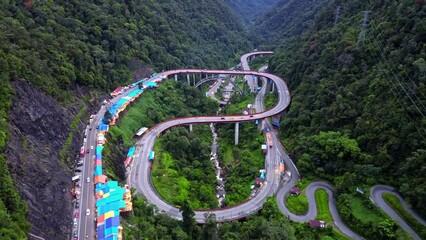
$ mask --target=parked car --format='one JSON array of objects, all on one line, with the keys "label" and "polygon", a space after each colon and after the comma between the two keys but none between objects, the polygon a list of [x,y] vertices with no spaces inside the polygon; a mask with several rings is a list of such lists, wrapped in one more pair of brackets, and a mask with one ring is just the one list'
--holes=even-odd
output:
[{"label": "parked car", "polygon": [[90,181],[90,177],[87,178],[87,183],[91,182]]},{"label": "parked car", "polygon": [[75,212],[74,217],[77,218],[79,217],[79,213],[77,212]]},{"label": "parked car", "polygon": [[86,211],[86,215],[90,215],[90,209],[87,209]]}]

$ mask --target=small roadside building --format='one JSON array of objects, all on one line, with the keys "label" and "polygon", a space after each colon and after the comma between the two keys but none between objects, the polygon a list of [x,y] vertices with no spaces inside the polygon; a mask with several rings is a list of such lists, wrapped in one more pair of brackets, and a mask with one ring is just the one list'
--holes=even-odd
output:
[{"label": "small roadside building", "polygon": [[324,221],[320,220],[310,220],[309,224],[310,226],[310,228],[325,228],[327,226]]},{"label": "small roadside building", "polygon": [[298,187],[294,187],[290,190],[290,194],[293,196],[299,196],[301,191],[300,192],[300,188]]}]

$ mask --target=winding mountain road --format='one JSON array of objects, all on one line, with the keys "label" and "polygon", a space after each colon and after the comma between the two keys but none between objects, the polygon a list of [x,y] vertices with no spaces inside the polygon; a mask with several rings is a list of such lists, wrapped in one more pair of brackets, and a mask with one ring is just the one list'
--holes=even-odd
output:
[{"label": "winding mountain road", "polygon": [[282,212],[292,220],[298,222],[307,222],[316,218],[317,214],[317,208],[315,198],[315,190],[323,189],[327,192],[328,196],[329,209],[332,216],[334,225],[344,234],[354,239],[362,239],[362,237],[347,227],[343,222],[340,216],[336,207],[335,199],[333,193],[333,186],[327,182],[319,181],[315,181],[308,185],[306,189],[306,195],[308,200],[309,206],[308,212],[304,215],[298,215],[291,213],[285,205],[285,196],[294,185],[292,184],[288,184],[284,187],[280,188],[277,195],[277,200],[279,208]]},{"label": "winding mountain road", "polygon": [[371,190],[371,200],[387,214],[396,222],[408,233],[414,238],[412,239],[420,240],[421,238],[401,217],[401,216],[392,209],[383,199],[382,194],[386,193],[390,193],[397,197],[399,201],[403,208],[415,218],[421,224],[426,227],[426,222],[416,213],[411,209],[408,206],[394,188],[389,186],[383,185],[375,185]]},{"label": "winding mountain road", "polygon": [[[160,210],[177,219],[181,219],[181,214],[178,208],[169,204],[159,197],[151,183],[148,156],[149,152],[153,149],[154,142],[157,135],[170,128],[181,125],[209,123],[221,123],[242,122],[260,120],[277,114],[287,108],[290,102],[290,96],[286,83],[280,78],[271,74],[252,71],[211,70],[180,69],[165,72],[160,75],[165,77],[177,74],[217,74],[240,75],[253,75],[270,79],[275,82],[280,93],[278,102],[276,106],[270,110],[250,115],[212,116],[187,117],[165,121],[154,126],[138,141],[137,145],[144,147],[137,147],[134,153],[140,157],[135,159],[131,168],[131,173],[129,177],[129,183],[136,188],[138,192],[144,194],[149,203],[156,205]],[[266,168],[268,173],[266,177],[266,184],[254,198],[239,205],[229,208],[217,210],[205,211],[195,211],[195,218],[197,222],[203,223],[205,218],[205,213],[215,213],[217,221],[222,222],[241,218],[260,210],[267,197],[272,195],[271,189],[277,188],[279,177],[274,171],[278,166],[278,161],[275,165],[274,163],[267,164]],[[272,153],[267,155],[267,162],[275,161],[276,157],[274,151],[269,151]]]},{"label": "winding mountain road", "polygon": [[[262,79],[263,87],[257,94],[255,102],[257,113],[250,115],[210,116],[187,117],[169,120],[158,124],[149,129],[136,145],[135,155],[128,178],[128,183],[140,193],[144,195],[149,203],[156,205],[158,209],[177,219],[182,219],[179,209],[164,201],[154,189],[151,179],[148,156],[154,145],[155,139],[163,132],[170,128],[182,125],[213,123],[232,123],[262,120],[262,128],[271,127],[267,118],[279,114],[289,106],[291,98],[286,82],[277,76],[263,72],[249,71],[248,59],[254,55],[264,55],[274,53],[268,51],[248,53],[241,57],[243,71],[219,70],[181,69],[168,71],[158,74],[163,77],[168,77],[179,74],[215,74],[244,75],[252,93],[257,89],[257,82],[253,80],[252,75]],[[266,167],[267,173],[264,187],[251,199],[233,207],[228,208],[200,211],[195,211],[195,220],[200,223],[204,223],[205,213],[214,213],[218,222],[223,222],[242,218],[260,210],[267,197],[277,194],[277,202],[281,211],[291,219],[298,222],[305,222],[316,218],[317,213],[314,193],[318,189],[324,189],[329,195],[329,209],[334,220],[334,224],[341,232],[354,239],[363,239],[345,226],[338,213],[333,195],[333,187],[327,182],[313,182],[306,189],[310,209],[306,215],[300,216],[291,213],[285,206],[285,196],[296,184],[300,177],[296,167],[282,146],[275,132],[271,131],[273,143],[266,156]],[[84,239],[86,233],[92,240],[94,233],[93,220],[94,207],[93,184],[87,184],[88,188],[84,188],[81,194],[80,217],[77,228],[80,239]],[[371,192],[373,202],[386,212],[416,239],[420,239],[416,233],[385,203],[381,197],[382,192],[395,192],[393,188],[379,185],[374,187]],[[264,111],[263,100],[268,79],[273,81],[276,86],[278,94],[278,103],[271,109]],[[105,112],[105,107],[101,109],[94,117],[87,132],[88,141],[85,145],[86,149],[95,144],[97,131],[90,129],[98,124]],[[85,158],[83,167],[82,180],[93,175],[93,150]],[[287,171],[291,173],[290,178],[283,183],[277,170],[281,159],[285,161]],[[397,196],[409,212],[425,226],[425,221],[406,206],[398,194]],[[114,98],[111,102],[116,102],[133,88]],[[83,218],[86,207],[92,210],[90,215]]]}]

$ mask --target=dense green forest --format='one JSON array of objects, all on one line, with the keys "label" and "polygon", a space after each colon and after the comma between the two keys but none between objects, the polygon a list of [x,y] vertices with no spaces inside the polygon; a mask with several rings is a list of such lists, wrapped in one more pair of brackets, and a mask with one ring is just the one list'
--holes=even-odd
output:
[{"label": "dense green forest", "polygon": [[267,9],[275,5],[278,1],[279,0],[225,0],[225,1],[235,13],[243,22],[245,25],[250,26],[257,17],[263,12]]},{"label": "dense green forest", "polygon": [[183,127],[174,128],[167,132],[156,142],[154,150],[156,151],[156,159],[153,165],[152,174],[152,178],[154,186],[164,200],[171,204],[181,206],[186,200],[192,209],[212,209],[218,207],[218,202],[216,196],[216,181],[214,167],[210,160],[211,138],[211,133],[208,125],[193,125],[193,132],[189,132],[187,128]]},{"label": "dense green forest", "polygon": [[131,80],[134,74],[142,65],[151,67],[157,70],[191,67],[207,68],[228,66],[227,61],[236,58],[250,47],[249,43],[245,38],[241,26],[224,3],[210,0],[200,2],[195,0],[175,1],[168,0],[160,1],[145,1],[142,5],[135,0],[115,1],[60,1],[27,1],[27,4],[15,1],[7,1],[0,6],[1,17],[0,24],[0,51],[8,56],[8,60],[13,63],[13,74],[8,78],[24,78],[59,98],[69,96],[65,92],[76,83],[102,89],[108,89]]},{"label": "dense green forest", "polygon": [[[261,146],[266,140],[253,122],[239,123],[239,144],[235,146],[235,124],[217,124],[218,139],[219,147],[219,161],[226,170],[227,174],[225,187],[226,191],[225,206],[231,206],[240,203],[246,200],[250,197],[251,189],[251,185],[255,183],[256,178],[259,177],[259,170],[264,168],[264,162],[265,158],[261,150]],[[254,101],[254,94],[249,94],[247,90],[244,95],[234,94],[230,100],[231,104],[225,106],[221,114],[225,115],[240,114],[247,108],[247,104],[252,104]]]},{"label": "dense green forest", "polygon": [[[426,179],[425,175],[426,103],[426,47],[426,4],[413,1],[370,1],[366,3],[335,0],[323,5],[319,11],[311,12],[309,19],[312,19],[304,34],[299,36],[300,28],[295,19],[282,20],[288,22],[286,31],[292,40],[276,49],[277,54],[270,60],[270,71],[282,76],[287,80],[293,97],[290,111],[283,120],[280,133],[286,146],[291,152],[302,176],[325,179],[335,183],[337,194],[348,193],[353,194],[356,187],[368,189],[374,184],[383,183],[397,187],[407,201],[422,215],[426,217]],[[305,1],[288,1],[296,6],[300,2],[302,8],[287,9],[282,15],[305,11]],[[272,26],[275,18],[265,18],[258,26]],[[274,30],[271,34],[272,39],[278,39],[286,35]],[[348,222],[354,221],[344,214],[343,218]],[[268,47],[268,39],[259,39]],[[339,204],[339,208],[345,208],[343,199]],[[335,18],[339,6],[339,18]],[[366,25],[362,25],[364,17]]]},{"label": "dense green forest", "polygon": [[267,45],[267,47],[263,46],[260,47],[268,50],[286,47],[288,42],[290,44],[295,42],[300,36],[304,32],[311,27],[314,22],[314,17],[319,13],[326,2],[326,0],[318,0],[314,1],[310,0],[280,0],[276,5],[268,10],[255,20],[254,24],[250,27],[251,38],[256,47],[259,44]]},{"label": "dense green forest", "polygon": [[[15,185],[9,173],[6,161],[3,155],[0,155],[0,233],[0,238],[5,240],[22,239],[26,238],[26,232],[30,229],[30,224],[25,218],[28,209],[26,203],[21,198],[15,188]],[[7,126],[8,113],[12,103],[10,99],[13,97],[13,90],[9,83],[7,76],[12,70],[13,66],[8,66],[7,57],[0,56],[0,151],[3,151],[6,143],[8,132]]]},{"label": "dense green forest", "polygon": [[207,224],[201,226],[196,224],[191,214],[192,208],[182,206],[183,221],[179,221],[172,219],[164,213],[157,213],[156,206],[148,205],[142,197],[134,195],[134,214],[124,218],[124,238],[132,240],[147,238],[148,239],[201,239],[205,240],[214,239],[234,239],[236,240],[251,239],[314,239],[321,235],[319,230],[311,230],[304,225],[297,226],[296,232],[306,228],[306,231],[301,231],[299,235],[295,234],[295,229],[289,225],[289,221],[279,210],[274,199],[268,199],[261,212],[250,216],[246,221],[242,222],[235,221],[217,225],[214,214],[207,216]]}]

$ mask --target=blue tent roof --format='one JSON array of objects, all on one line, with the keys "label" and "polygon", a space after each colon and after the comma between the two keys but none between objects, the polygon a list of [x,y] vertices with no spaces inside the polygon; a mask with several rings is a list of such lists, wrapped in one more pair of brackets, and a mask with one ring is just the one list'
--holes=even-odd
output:
[{"label": "blue tent roof", "polygon": [[102,205],[97,206],[98,212],[98,214],[102,215],[108,212],[112,211],[116,211],[120,209],[123,205],[120,203],[122,202],[124,203],[124,207],[125,205],[124,201],[116,201],[114,202],[113,202]]},{"label": "blue tent roof", "polygon": [[123,199],[123,196],[125,192],[125,190],[121,191],[117,190],[116,191],[112,191],[110,192],[110,196],[106,198],[97,199],[96,204],[97,207],[108,204],[109,203],[120,201],[124,200]]},{"label": "blue tent roof", "polygon": [[113,188],[118,188],[119,186],[118,185],[118,181],[108,181],[107,184],[108,187]]},{"label": "blue tent roof", "polygon": [[102,166],[95,166],[95,169],[94,176],[101,176],[102,174]]},{"label": "blue tent roof", "polygon": [[118,227],[120,224],[120,216],[113,216],[115,217],[109,219],[112,219],[112,226],[114,226]]},{"label": "blue tent roof", "polygon": [[109,236],[106,238],[104,239],[107,240],[118,240],[118,236],[116,235],[113,235]]},{"label": "blue tent roof", "polygon": [[[106,184],[98,183],[96,185],[95,184],[96,192],[100,192],[98,191],[103,190],[107,188]],[[109,192],[109,189],[108,190]]]},{"label": "blue tent roof", "polygon": [[101,145],[97,145],[96,148],[96,155],[102,155],[102,151],[104,148],[105,147]]},{"label": "blue tent roof", "polygon": [[134,155],[135,147],[131,147],[128,152],[127,157],[133,156]]},{"label": "blue tent roof", "polygon": [[105,225],[107,229],[113,227],[112,222],[112,218],[107,219],[105,221]]},{"label": "blue tent roof", "polygon": [[102,122],[99,126],[99,131],[107,131],[108,129],[108,125],[107,125],[103,123]]},{"label": "blue tent roof", "polygon": [[143,91],[144,90],[139,89],[135,89],[135,90],[128,94],[127,96],[131,98],[135,97]]},{"label": "blue tent roof", "polygon": [[105,235],[109,237],[111,235],[118,235],[118,227],[109,227],[111,228],[106,228],[105,231]]},{"label": "blue tent roof", "polygon": [[157,84],[154,82],[148,82],[143,85],[146,87],[157,87]]},{"label": "blue tent roof", "polygon": [[99,240],[101,239],[105,239],[105,230],[104,226],[106,225],[102,225],[97,227],[98,237]]}]

